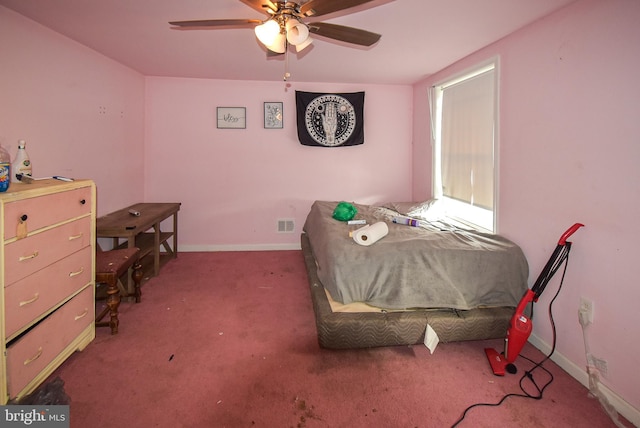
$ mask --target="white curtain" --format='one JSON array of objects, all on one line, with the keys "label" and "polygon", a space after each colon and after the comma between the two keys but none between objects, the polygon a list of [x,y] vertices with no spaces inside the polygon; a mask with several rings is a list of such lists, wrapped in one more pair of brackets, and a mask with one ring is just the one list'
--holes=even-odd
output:
[{"label": "white curtain", "polygon": [[493,210],[494,178],[493,164],[494,130],[494,69],[442,89],[442,112],[441,145],[442,189],[445,196],[487,209]]}]

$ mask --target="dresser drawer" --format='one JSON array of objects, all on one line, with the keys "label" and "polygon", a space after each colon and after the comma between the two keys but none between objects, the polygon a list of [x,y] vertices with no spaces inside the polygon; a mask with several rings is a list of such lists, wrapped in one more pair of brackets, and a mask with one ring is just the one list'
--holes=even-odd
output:
[{"label": "dresser drawer", "polygon": [[86,217],[26,238],[17,240],[5,246],[5,287],[49,265],[70,255],[91,244],[91,217]]},{"label": "dresser drawer", "polygon": [[92,286],[87,288],[48,317],[26,334],[8,347],[6,360],[7,366],[7,379],[9,386],[9,396],[14,397],[70,344],[74,341],[78,335],[94,321],[94,290]]},{"label": "dresser drawer", "polygon": [[87,247],[78,252],[14,283],[5,289],[5,321],[6,337],[10,338],[18,331],[38,318],[92,281],[91,272],[93,248]]},{"label": "dresser drawer", "polygon": [[25,221],[27,232],[32,232],[41,228],[49,226],[90,213],[92,206],[91,199],[92,187],[83,187],[83,188],[11,202],[5,205],[5,235],[4,239],[7,240],[17,236],[17,230],[23,216],[27,216]]}]

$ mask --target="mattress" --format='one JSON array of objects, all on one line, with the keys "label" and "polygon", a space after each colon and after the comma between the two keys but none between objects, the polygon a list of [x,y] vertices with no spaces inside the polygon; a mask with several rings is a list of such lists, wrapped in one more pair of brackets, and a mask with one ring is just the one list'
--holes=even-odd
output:
[{"label": "mattress", "polygon": [[378,241],[368,246],[358,245],[349,235],[349,224],[331,217],[338,202],[314,201],[306,220],[303,231],[309,238],[317,265],[318,276],[333,298],[341,303],[363,302],[374,306],[392,310],[419,308],[434,308],[467,310],[485,307],[516,306],[527,289],[528,265],[521,248],[502,236],[459,228],[435,230],[425,227],[414,227],[395,223],[391,220],[402,213],[380,206],[354,204],[358,211],[357,218],[372,224],[384,221],[389,233]]}]

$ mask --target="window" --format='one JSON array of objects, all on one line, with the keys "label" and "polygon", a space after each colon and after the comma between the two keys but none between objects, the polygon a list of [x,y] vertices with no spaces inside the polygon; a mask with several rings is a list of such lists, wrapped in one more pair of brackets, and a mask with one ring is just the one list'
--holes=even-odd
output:
[{"label": "window", "polygon": [[440,201],[447,217],[473,227],[487,230],[493,232],[495,228],[496,174],[495,161],[497,106],[496,63],[492,62],[462,76],[435,86],[430,90],[430,100],[432,119],[432,135],[434,143],[433,188],[434,197]]}]

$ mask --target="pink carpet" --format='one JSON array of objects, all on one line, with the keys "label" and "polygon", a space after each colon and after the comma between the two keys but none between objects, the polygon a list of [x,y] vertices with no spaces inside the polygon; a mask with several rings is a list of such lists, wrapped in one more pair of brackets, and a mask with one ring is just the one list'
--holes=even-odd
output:
[{"label": "pink carpet", "polygon": [[[303,257],[301,251],[183,253],[143,286],[142,304],[122,303],[119,334],[111,336],[108,328],[98,328],[96,340],[82,352],[77,352],[53,374],[65,380],[65,390],[71,398],[71,427],[311,427],[451,427],[458,419],[466,407],[479,402],[496,403],[507,393],[521,393],[518,385],[525,363],[518,359],[519,374],[502,378],[492,375],[482,348],[489,346],[501,349],[501,340],[440,344],[432,356],[423,345],[357,350],[338,351],[319,349]],[[550,361],[545,364],[555,378],[541,400],[509,398],[501,406],[473,408],[458,427],[612,427],[616,426],[583,386]],[[537,361],[544,356],[527,344],[522,354]],[[549,379],[541,370],[533,374],[540,386]]]}]

